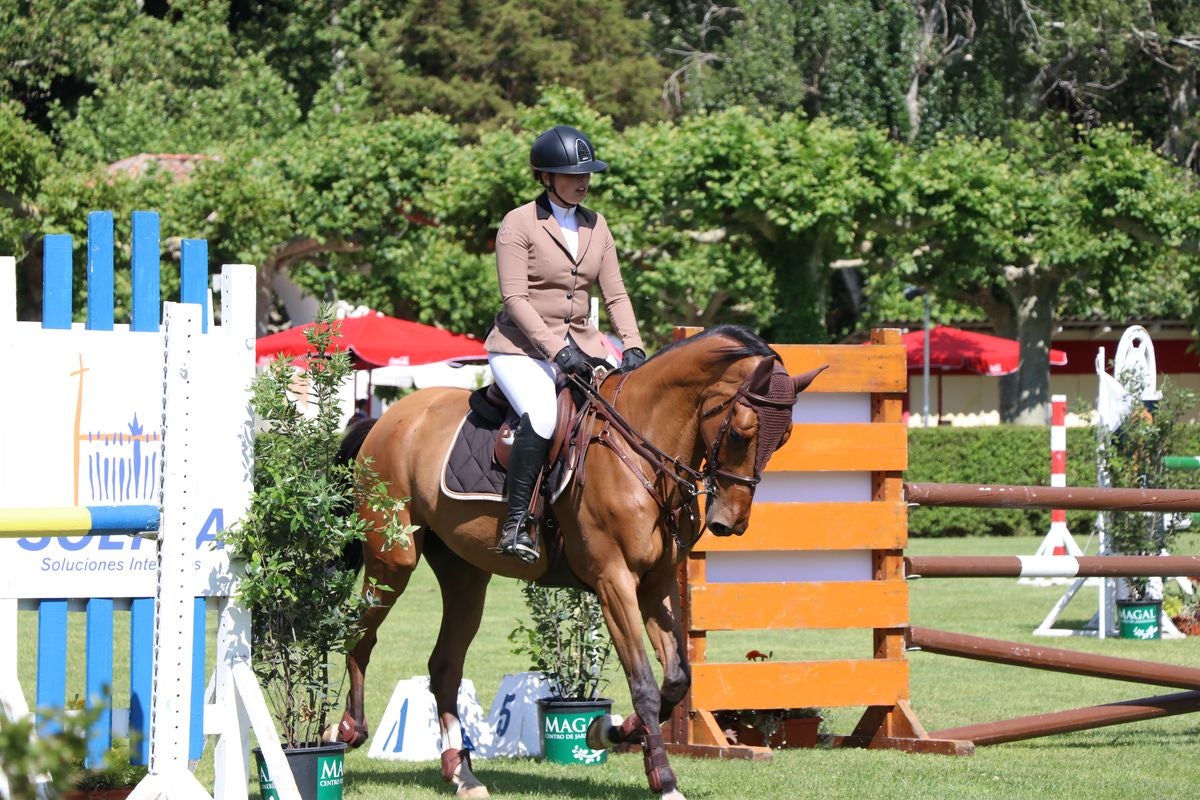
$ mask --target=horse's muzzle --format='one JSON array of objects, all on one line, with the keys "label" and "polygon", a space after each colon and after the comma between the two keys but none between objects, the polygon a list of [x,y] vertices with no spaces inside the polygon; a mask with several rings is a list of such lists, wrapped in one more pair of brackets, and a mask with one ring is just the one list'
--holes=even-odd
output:
[{"label": "horse's muzzle", "polygon": [[710,522],[709,529],[714,535],[721,537],[725,537],[733,535],[742,535],[746,529],[744,525],[734,528],[720,522]]}]

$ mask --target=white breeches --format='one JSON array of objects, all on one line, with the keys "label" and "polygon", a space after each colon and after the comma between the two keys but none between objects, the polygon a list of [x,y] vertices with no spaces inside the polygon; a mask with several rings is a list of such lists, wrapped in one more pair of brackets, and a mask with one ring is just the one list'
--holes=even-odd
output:
[{"label": "white breeches", "polygon": [[488,360],[494,378],[518,416],[528,413],[533,430],[540,436],[547,439],[553,434],[557,416],[557,401],[555,389],[555,378],[558,370],[551,362],[519,354],[489,353]]}]

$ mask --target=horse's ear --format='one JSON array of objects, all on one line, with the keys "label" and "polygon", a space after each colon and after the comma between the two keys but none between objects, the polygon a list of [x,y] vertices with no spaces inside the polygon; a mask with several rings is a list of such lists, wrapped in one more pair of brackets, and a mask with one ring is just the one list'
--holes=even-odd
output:
[{"label": "horse's ear", "polygon": [[776,361],[774,357],[768,357],[760,360],[748,378],[747,384],[753,392],[765,395],[769,389],[771,376],[773,372]]},{"label": "horse's ear", "polygon": [[798,394],[805,390],[820,373],[829,367],[829,365],[824,365],[815,369],[799,374],[791,376],[796,394]]}]

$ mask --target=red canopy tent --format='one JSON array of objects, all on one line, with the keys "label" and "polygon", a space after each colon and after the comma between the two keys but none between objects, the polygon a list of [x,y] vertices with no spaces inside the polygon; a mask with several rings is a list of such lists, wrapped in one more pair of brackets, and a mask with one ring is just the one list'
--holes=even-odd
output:
[{"label": "red canopy tent", "polygon": [[[941,376],[948,373],[1000,376],[1016,373],[1020,363],[1020,345],[1016,340],[940,325],[936,325],[929,332],[930,371],[938,373],[938,417],[942,411]],[[907,355],[907,366],[909,374],[923,372],[925,331],[915,330],[901,336]],[[1064,351],[1052,348],[1049,352],[1049,365],[1062,366],[1067,365],[1067,355]]]},{"label": "red canopy tent", "polygon": [[[388,316],[372,310],[364,315],[334,320],[333,325],[341,335],[333,340],[334,350],[350,352],[356,369],[371,369],[382,366],[423,364],[453,360],[479,360],[487,358],[482,342],[474,337],[455,333],[431,326]],[[282,355],[302,358],[311,352],[304,333],[316,323],[310,323],[258,338],[256,342],[256,359],[261,366]]]},{"label": "red canopy tent", "polygon": [[[1020,360],[1019,343],[1011,339],[940,325],[936,325],[929,331],[930,371],[948,372],[1000,376],[1015,373],[1018,369]],[[903,335],[902,340],[907,352],[907,365],[910,372],[924,370],[924,330],[915,330]],[[1060,350],[1052,349],[1048,352],[1050,366],[1064,366],[1067,362],[1067,354]]]}]

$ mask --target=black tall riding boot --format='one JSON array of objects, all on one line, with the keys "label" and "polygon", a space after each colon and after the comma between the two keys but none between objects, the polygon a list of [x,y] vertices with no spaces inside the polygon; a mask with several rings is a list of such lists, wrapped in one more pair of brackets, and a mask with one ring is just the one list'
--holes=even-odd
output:
[{"label": "black tall riding boot", "polygon": [[546,460],[551,441],[538,435],[533,429],[526,413],[521,419],[516,430],[509,461],[506,484],[508,499],[507,517],[503,527],[498,550],[503,553],[516,556],[527,563],[532,563],[538,559],[537,545],[529,531],[529,510],[535,485]]}]

